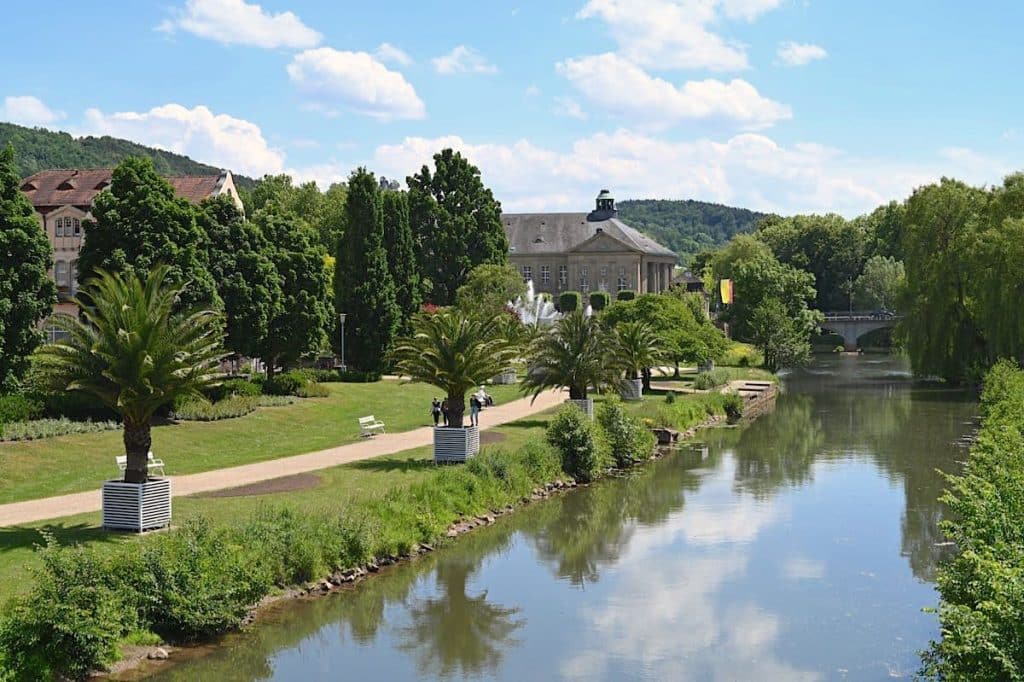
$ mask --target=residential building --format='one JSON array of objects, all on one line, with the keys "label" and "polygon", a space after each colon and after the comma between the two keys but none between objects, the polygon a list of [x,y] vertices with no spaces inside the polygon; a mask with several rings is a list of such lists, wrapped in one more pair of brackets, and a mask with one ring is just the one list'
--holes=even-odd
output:
[{"label": "residential building", "polygon": [[[77,290],[77,261],[84,237],[82,222],[91,217],[91,209],[95,197],[110,186],[113,172],[110,168],[95,169],[67,169],[42,171],[24,179],[20,187],[32,202],[41,227],[48,236],[54,251],[54,260],[50,273],[58,287],[60,301],[56,309],[73,312],[74,308],[66,302]],[[167,177],[177,196],[196,203],[213,196],[228,195],[240,210],[244,210],[230,171],[225,171],[218,175],[198,176],[175,176]]]},{"label": "residential building", "polygon": [[510,243],[510,261],[528,281],[532,279],[536,291],[556,295],[565,291],[607,291],[614,297],[617,291],[631,290],[641,293],[663,292],[670,287],[674,266],[678,259],[676,254],[618,219],[614,198],[608,190],[601,190],[596,200],[595,210],[588,213],[538,213],[502,214],[502,222]]}]

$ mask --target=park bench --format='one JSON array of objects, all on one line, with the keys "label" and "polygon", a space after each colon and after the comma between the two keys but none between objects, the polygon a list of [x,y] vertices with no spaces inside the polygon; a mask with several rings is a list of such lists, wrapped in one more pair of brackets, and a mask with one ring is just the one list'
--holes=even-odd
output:
[{"label": "park bench", "polygon": [[373,415],[358,418],[361,435],[363,437],[368,437],[374,435],[378,432],[385,433],[385,424],[381,421],[377,420]]},{"label": "park bench", "polygon": [[[150,450],[147,455],[147,468],[149,473],[155,473],[159,469],[160,475],[165,476],[164,465],[163,460],[155,458]],[[127,456],[123,455],[121,456],[116,456],[115,461],[119,471],[123,474],[127,467]]]}]

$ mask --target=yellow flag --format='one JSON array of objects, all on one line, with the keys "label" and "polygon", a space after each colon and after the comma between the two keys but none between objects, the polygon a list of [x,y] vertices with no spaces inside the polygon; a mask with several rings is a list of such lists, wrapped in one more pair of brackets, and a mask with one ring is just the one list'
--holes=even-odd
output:
[{"label": "yellow flag", "polygon": [[730,279],[724,279],[720,281],[720,289],[721,299],[723,304],[731,304],[733,301],[733,281]]}]

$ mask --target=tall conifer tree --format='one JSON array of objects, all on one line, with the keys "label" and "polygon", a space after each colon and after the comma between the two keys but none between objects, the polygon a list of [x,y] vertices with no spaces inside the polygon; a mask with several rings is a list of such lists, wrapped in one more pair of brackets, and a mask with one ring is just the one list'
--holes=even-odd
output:
[{"label": "tall conifer tree", "polygon": [[409,218],[407,195],[399,191],[382,191],[381,196],[384,241],[387,249],[389,270],[395,285],[397,303],[400,316],[400,328],[405,332],[409,330],[409,321],[412,315],[418,311],[421,301],[420,279],[415,256],[414,243]]},{"label": "tall conifer tree", "polygon": [[336,310],[347,315],[345,326],[345,359],[358,369],[365,371],[382,371],[385,356],[392,346],[398,327],[400,315],[396,301],[395,286],[388,265],[388,257],[385,245],[380,193],[377,181],[373,174],[364,168],[358,168],[349,178],[345,209],[345,232],[340,241],[336,261],[335,286],[335,302]]},{"label": "tall conifer tree", "polygon": [[20,191],[20,179],[16,170],[13,148],[8,144],[0,153],[0,391],[15,388],[27,368],[27,358],[42,339],[37,324],[49,314],[56,300],[56,286],[47,274],[52,258],[52,248],[34,213],[31,201]]}]

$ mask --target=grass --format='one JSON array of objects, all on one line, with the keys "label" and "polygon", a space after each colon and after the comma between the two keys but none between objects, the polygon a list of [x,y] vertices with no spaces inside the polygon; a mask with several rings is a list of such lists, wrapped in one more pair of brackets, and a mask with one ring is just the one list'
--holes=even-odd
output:
[{"label": "grass", "polygon": [[[309,452],[354,442],[359,439],[358,417],[372,414],[386,423],[389,432],[400,432],[431,424],[430,401],[439,391],[427,385],[384,381],[367,384],[329,384],[329,397],[305,399],[288,406],[262,408],[246,416],[214,422],[187,422],[157,426],[153,430],[153,453],[168,463],[168,473],[178,475],[195,473]],[[0,504],[96,489],[101,482],[116,475],[114,456],[124,453],[121,431],[58,437],[37,441],[0,444]],[[487,387],[501,405],[520,396],[517,385]]]}]

